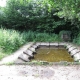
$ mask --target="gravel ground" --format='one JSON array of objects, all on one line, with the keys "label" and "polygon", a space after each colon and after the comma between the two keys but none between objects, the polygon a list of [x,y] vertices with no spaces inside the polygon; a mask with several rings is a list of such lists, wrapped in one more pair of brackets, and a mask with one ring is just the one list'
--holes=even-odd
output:
[{"label": "gravel ground", "polygon": [[9,66],[4,65],[0,66],[0,80],[80,80],[80,65],[66,66],[54,65],[50,66],[46,66],[32,65],[13,65]]},{"label": "gravel ground", "polygon": [[2,65],[2,63],[7,63],[11,62],[10,63],[14,61],[18,56],[20,54],[27,48],[31,45],[26,45],[24,46],[14,53],[14,55],[12,55],[3,59],[4,60],[0,61],[0,80],[80,80],[80,65],[71,65],[67,66],[59,65],[51,65],[53,66],[49,65],[45,66],[41,65],[42,66],[36,65],[9,65],[11,66],[7,65]]}]

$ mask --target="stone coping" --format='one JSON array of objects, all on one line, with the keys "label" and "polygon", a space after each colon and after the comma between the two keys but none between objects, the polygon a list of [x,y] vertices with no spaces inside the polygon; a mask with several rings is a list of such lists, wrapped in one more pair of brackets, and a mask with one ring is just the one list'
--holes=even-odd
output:
[{"label": "stone coping", "polygon": [[36,42],[35,45],[40,46],[64,46],[68,51],[72,58],[73,56],[74,60],[74,63],[76,61],[80,62],[80,49],[79,51],[78,46],[77,48],[74,44],[65,42],[52,42],[54,43],[50,42]]},{"label": "stone coping", "polygon": [[[29,54],[33,55],[32,52],[34,53],[36,48],[40,46],[63,46],[67,49],[69,53],[74,59],[74,62],[67,62],[67,64],[70,63],[70,64],[74,63],[75,64],[80,62],[80,55],[79,50],[80,52],[79,48],[74,45],[75,44],[64,42],[52,42],[54,43],[50,42],[52,43],[48,42],[29,42],[29,43],[20,48],[20,49],[11,55],[7,57],[2,59],[2,61],[0,61],[0,64],[12,63],[19,64],[26,64],[31,63],[32,64],[36,62],[29,62],[28,62],[31,57],[31,55],[30,57],[28,52],[27,54],[23,52],[27,50],[33,51]],[[49,63],[57,63],[55,62],[46,62]],[[75,52],[77,48],[78,52]],[[22,60],[20,59],[18,58],[22,58]],[[39,61],[37,62],[36,63],[40,62]],[[43,60],[42,64],[44,62]],[[65,62],[63,61],[62,61],[63,63]],[[75,54],[73,55],[70,54]],[[56,62],[59,63],[61,62]],[[30,50],[30,48],[31,48],[31,49]],[[71,48],[71,49],[70,50],[70,48]],[[74,50],[74,51],[73,52],[73,50]],[[24,54],[25,54],[25,55],[24,56]],[[27,55],[28,55],[28,56],[27,57]],[[27,60],[28,60],[28,61],[27,62]]]}]

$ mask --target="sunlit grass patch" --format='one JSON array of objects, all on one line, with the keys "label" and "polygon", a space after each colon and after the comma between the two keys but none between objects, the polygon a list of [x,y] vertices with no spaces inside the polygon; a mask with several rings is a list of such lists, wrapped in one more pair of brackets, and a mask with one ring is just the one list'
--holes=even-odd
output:
[{"label": "sunlit grass patch", "polygon": [[25,41],[23,37],[22,35],[21,37],[21,33],[17,31],[13,30],[0,29],[0,48],[2,48],[4,53],[10,54],[11,53],[18,49],[19,47],[25,43]]}]

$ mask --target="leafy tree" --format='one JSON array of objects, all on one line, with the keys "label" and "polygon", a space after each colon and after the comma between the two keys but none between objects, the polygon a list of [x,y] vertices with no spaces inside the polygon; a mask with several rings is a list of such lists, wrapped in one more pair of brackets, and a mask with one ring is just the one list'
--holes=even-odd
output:
[{"label": "leafy tree", "polygon": [[60,18],[64,18],[67,22],[71,22],[71,25],[70,30],[71,30],[73,34],[77,35],[80,31],[80,7],[79,3],[80,5],[80,0],[50,0],[52,3],[53,5],[54,3],[53,8],[55,8],[56,11],[59,11],[54,14],[60,17]]},{"label": "leafy tree", "polygon": [[3,9],[4,8],[0,7],[0,26],[4,26],[5,22],[5,15],[3,11]]},{"label": "leafy tree", "polygon": [[48,1],[44,0],[8,0],[6,8],[5,7],[4,12],[6,17],[5,21],[6,19],[6,24],[7,26],[5,27],[10,28],[21,30],[23,29],[26,30],[33,30],[37,31],[41,32],[39,31],[46,32],[52,32],[55,30],[53,29],[59,26],[59,25],[63,25],[65,24],[64,19],[63,21],[64,23],[62,24],[62,20],[58,17],[56,19],[56,15],[52,15],[57,11],[54,11],[52,5],[54,4],[51,4],[51,1],[47,0]]}]

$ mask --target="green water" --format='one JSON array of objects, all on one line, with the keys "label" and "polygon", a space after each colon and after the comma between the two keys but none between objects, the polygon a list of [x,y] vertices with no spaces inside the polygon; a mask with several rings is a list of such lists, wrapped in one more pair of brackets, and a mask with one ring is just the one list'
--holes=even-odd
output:
[{"label": "green water", "polygon": [[72,59],[70,55],[69,55],[67,50],[65,49],[57,49],[59,48],[55,49],[50,48],[52,49],[47,48],[49,49],[45,48],[41,48],[36,50],[37,54],[34,55],[34,60],[38,60],[39,61],[40,60],[41,61],[54,62],[65,61],[70,62],[74,62],[73,57]]}]

